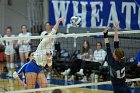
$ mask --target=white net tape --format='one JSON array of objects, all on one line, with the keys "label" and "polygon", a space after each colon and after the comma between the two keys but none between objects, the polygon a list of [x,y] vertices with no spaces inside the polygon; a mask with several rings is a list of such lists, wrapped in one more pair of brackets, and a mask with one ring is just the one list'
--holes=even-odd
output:
[{"label": "white net tape", "polygon": [[[76,37],[74,38],[78,37],[91,36],[96,36],[103,35],[103,32],[99,32],[95,33],[86,33],[72,34],[63,34],[53,35],[47,36],[49,35],[45,36],[35,36],[21,37],[10,37],[0,38],[0,40],[21,40],[34,39],[41,39],[47,37],[58,38],[63,37],[67,38],[70,37]],[[140,33],[140,31],[138,30],[135,30],[131,31],[119,31],[119,34],[135,34],[133,33],[137,34],[135,33]],[[109,32],[109,35],[113,35],[115,33],[113,32]]]},{"label": "white net tape", "polygon": [[[92,83],[78,84],[72,85],[62,86],[52,87],[44,88],[34,89],[22,90],[12,91],[8,91],[4,93],[25,93],[39,91],[45,91],[57,89],[61,89],[74,88],[82,87],[91,86],[101,85],[106,84],[111,84],[111,81],[105,81],[107,82],[102,82]],[[127,79],[126,82],[140,81],[140,78],[136,78],[134,79]]]}]

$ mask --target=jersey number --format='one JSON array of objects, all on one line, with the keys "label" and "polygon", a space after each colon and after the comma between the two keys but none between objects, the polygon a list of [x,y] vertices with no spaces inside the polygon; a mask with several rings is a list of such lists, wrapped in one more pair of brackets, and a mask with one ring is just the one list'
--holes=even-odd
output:
[{"label": "jersey number", "polygon": [[117,75],[117,78],[124,78],[125,76],[125,67],[120,70],[118,70],[116,71]]}]

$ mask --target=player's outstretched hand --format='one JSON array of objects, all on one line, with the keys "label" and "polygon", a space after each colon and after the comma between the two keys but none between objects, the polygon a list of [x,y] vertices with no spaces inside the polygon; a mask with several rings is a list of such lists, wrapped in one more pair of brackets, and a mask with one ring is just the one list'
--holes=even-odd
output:
[{"label": "player's outstretched hand", "polygon": [[108,27],[106,27],[103,31],[104,33],[108,32]]},{"label": "player's outstretched hand", "polygon": [[65,21],[64,20],[64,18],[62,16],[61,19],[60,17],[56,23],[53,28],[57,31],[60,23],[61,22]]},{"label": "player's outstretched hand", "polygon": [[118,23],[115,23],[114,26],[114,30],[115,32],[118,31],[118,27],[119,27]]},{"label": "player's outstretched hand", "polygon": [[64,22],[64,18],[62,18],[64,17],[60,18],[59,17],[58,22]]},{"label": "player's outstretched hand", "polygon": [[108,38],[108,27],[103,30],[104,36],[104,38]]}]

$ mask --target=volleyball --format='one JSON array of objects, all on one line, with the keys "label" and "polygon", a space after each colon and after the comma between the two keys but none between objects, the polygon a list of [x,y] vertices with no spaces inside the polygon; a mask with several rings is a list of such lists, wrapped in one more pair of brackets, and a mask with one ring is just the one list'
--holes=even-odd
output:
[{"label": "volleyball", "polygon": [[81,17],[77,16],[72,16],[70,20],[71,25],[74,27],[79,27],[81,24]]}]

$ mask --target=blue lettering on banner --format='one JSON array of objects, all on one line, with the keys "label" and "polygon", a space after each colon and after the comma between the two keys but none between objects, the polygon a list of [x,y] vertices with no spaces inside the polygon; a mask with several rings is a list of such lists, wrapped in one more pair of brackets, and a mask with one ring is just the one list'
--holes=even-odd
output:
[{"label": "blue lettering on banner", "polygon": [[64,21],[62,25],[65,26],[65,25],[70,23],[70,19],[73,15],[80,16],[82,19],[82,27],[99,27],[108,26],[112,27],[115,22],[119,23],[119,27],[122,29],[140,29],[140,5],[139,7],[140,2],[137,2],[140,0],[49,0],[49,21],[54,25],[59,17],[65,17],[65,23]]}]

